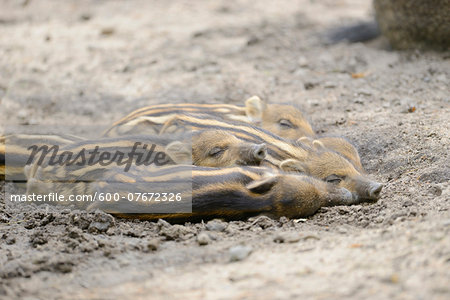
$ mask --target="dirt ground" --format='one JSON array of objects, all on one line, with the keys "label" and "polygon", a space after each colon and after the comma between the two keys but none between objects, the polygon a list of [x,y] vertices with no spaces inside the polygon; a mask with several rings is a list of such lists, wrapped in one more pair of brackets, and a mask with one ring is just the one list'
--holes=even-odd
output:
[{"label": "dirt ground", "polygon": [[308,219],[293,220],[258,217],[245,221],[223,222],[219,220],[206,223],[178,225],[115,219],[106,213],[77,211],[51,206],[39,206],[8,203],[1,195],[0,210],[0,299],[198,299],[280,299],[450,299],[450,215],[449,106],[450,57],[448,53],[391,51],[382,37],[367,43],[325,45],[323,37],[330,29],[373,17],[370,1],[355,0],[211,1],[156,1],[0,0],[0,85],[2,132],[11,124],[71,126],[76,134],[98,135],[111,123],[132,110],[149,104],[173,102],[220,103],[240,104],[249,96],[258,95],[268,101],[294,104],[305,112],[319,134],[345,136],[357,146],[368,174],[385,185],[381,199],[376,203],[323,209]]}]

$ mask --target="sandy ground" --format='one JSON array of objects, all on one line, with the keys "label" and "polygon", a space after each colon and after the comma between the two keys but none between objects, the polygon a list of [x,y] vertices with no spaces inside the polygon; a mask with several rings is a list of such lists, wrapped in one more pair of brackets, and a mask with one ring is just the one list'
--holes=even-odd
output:
[{"label": "sandy ground", "polygon": [[[318,133],[345,136],[355,143],[361,153],[363,164],[372,177],[386,184],[378,203],[323,209],[306,220],[276,220],[260,217],[245,221],[175,225],[115,219],[101,212],[89,213],[52,207],[5,203],[3,196],[0,205],[0,299],[105,299],[118,298],[185,299],[189,298],[230,299],[310,298],[315,299],[450,299],[449,103],[450,57],[448,53],[392,52],[382,37],[368,43],[324,45],[321,37],[331,28],[372,18],[370,2],[361,0],[283,1],[74,1],[24,1],[2,0],[0,6],[0,86],[2,131],[12,124],[46,124],[72,127],[73,133],[98,135],[111,123],[130,111],[149,104],[184,101],[239,104],[254,93],[269,101],[295,104],[306,113]],[[208,245],[199,246],[198,236]]]}]

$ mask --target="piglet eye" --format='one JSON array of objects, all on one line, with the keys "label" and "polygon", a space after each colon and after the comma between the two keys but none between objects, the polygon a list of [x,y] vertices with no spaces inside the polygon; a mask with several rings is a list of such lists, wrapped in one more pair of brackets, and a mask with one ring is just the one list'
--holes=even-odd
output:
[{"label": "piglet eye", "polygon": [[219,147],[215,147],[209,152],[209,156],[214,157],[216,157],[222,155],[225,149]]},{"label": "piglet eye", "polygon": [[343,178],[340,176],[333,174],[331,175],[326,177],[324,180],[329,183],[335,184],[339,184],[342,180]]},{"label": "piglet eye", "polygon": [[288,128],[294,128],[294,126],[289,120],[285,119],[280,119],[278,122],[278,123],[281,127]]}]

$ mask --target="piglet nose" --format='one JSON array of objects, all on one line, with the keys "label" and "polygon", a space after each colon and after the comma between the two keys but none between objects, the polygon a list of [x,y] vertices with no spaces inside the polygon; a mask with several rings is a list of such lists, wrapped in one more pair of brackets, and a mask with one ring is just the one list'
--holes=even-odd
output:
[{"label": "piglet nose", "polygon": [[257,161],[261,161],[266,157],[267,153],[267,148],[265,144],[258,144],[260,145],[255,145],[253,150],[253,154],[255,158]]},{"label": "piglet nose", "polygon": [[380,194],[383,187],[383,185],[375,182],[376,183],[371,184],[371,186],[369,190],[369,197],[372,199],[378,199],[380,198]]}]

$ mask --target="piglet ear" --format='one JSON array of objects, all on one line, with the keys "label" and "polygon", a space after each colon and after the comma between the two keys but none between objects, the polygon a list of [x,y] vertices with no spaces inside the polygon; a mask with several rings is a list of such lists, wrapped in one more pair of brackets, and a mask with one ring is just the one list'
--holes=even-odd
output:
[{"label": "piglet ear", "polygon": [[265,103],[257,96],[252,96],[245,101],[245,109],[247,117],[249,118],[251,123],[257,123],[262,121],[263,110],[264,111],[266,107]]},{"label": "piglet ear", "polygon": [[311,145],[313,141],[313,139],[309,137],[303,136],[305,137],[301,137],[298,139],[296,141],[297,144],[302,144],[306,145],[311,146]]},{"label": "piglet ear", "polygon": [[324,144],[319,140],[314,140],[312,143],[314,149],[319,150],[325,150],[326,148]]},{"label": "piglet ear", "polygon": [[184,143],[183,143],[179,141],[175,141],[168,144],[165,148],[165,152],[175,163],[180,164],[192,164],[192,151],[190,147]]},{"label": "piglet ear", "polygon": [[282,170],[286,172],[307,173],[308,172],[308,168],[307,167],[303,162],[293,159],[289,159],[282,161],[279,166],[281,170]]},{"label": "piglet ear", "polygon": [[278,182],[278,177],[276,176],[270,176],[260,180],[252,181],[251,183],[247,184],[246,188],[250,191],[254,193],[261,194],[266,193],[271,190],[274,185]]}]

